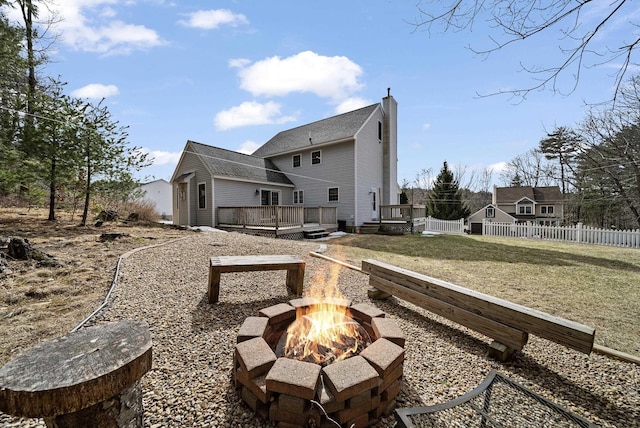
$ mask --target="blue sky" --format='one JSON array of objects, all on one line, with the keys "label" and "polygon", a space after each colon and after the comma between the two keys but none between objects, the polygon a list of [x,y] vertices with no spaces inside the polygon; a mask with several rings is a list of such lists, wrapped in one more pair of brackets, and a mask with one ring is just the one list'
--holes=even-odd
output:
[{"label": "blue sky", "polygon": [[[559,46],[568,44],[558,32],[546,33],[523,43],[514,44],[485,58],[476,55],[466,47],[489,48],[489,28],[480,22],[470,31],[444,33],[437,28],[427,32],[410,24],[421,17],[414,1],[366,0],[309,2],[295,1],[252,1],[56,0],[56,8],[60,20],[55,29],[61,36],[44,71],[49,76],[60,76],[70,94],[98,102],[103,96],[115,119],[129,126],[130,143],[149,152],[155,164],[139,173],[141,180],[170,179],[187,139],[249,153],[278,132],[380,101],[389,88],[398,102],[398,181],[413,181],[421,170],[430,168],[435,176],[446,159],[450,166],[475,171],[492,166],[497,176],[504,163],[538,145],[539,140],[556,125],[572,125],[586,116],[584,103],[602,101],[611,97],[615,64],[599,65],[592,61],[580,77],[579,86],[567,97],[548,90],[532,92],[524,101],[504,95],[481,97],[477,95],[534,85],[532,75],[521,71],[520,63],[530,66],[554,65],[560,57]],[[601,47],[620,38],[614,27],[596,40]],[[574,84],[570,72],[558,84],[567,93]]]}]

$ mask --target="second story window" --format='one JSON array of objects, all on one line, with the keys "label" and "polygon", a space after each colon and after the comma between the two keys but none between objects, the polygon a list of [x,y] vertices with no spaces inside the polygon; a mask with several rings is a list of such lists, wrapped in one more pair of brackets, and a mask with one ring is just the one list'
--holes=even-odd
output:
[{"label": "second story window", "polygon": [[311,153],[311,164],[313,165],[320,164],[321,162],[321,151],[318,150]]},{"label": "second story window", "polygon": [[383,127],[382,122],[378,121],[378,137],[379,141],[382,141],[383,135]]},{"label": "second story window", "polygon": [[487,207],[485,211],[485,217],[488,218],[494,218],[495,216],[495,211],[494,207]]},{"label": "second story window", "polygon": [[294,168],[302,166],[301,165],[301,155],[299,154],[294,154],[292,158],[292,165]]},{"label": "second story window", "polygon": [[550,214],[548,215],[554,214],[554,206],[541,206],[540,209],[540,213],[543,214]]},{"label": "second story window", "polygon": [[528,204],[526,205],[522,205],[522,204],[518,206],[518,214],[523,215],[528,215],[532,214],[532,205]]}]

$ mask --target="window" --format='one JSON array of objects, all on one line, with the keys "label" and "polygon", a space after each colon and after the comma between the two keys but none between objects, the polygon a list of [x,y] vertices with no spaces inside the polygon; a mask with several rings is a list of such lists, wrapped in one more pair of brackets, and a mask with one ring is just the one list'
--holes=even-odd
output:
[{"label": "window", "polygon": [[328,202],[338,202],[339,200],[339,188],[335,187],[333,188],[328,188]]},{"label": "window", "polygon": [[295,190],[293,193],[293,203],[296,204],[303,204],[304,202],[304,194],[303,190]]},{"label": "window", "polygon": [[518,208],[518,214],[524,215],[528,215],[532,214],[532,206],[530,205],[519,205]]},{"label": "window", "polygon": [[294,168],[302,166],[301,165],[301,155],[299,154],[295,154],[297,155],[293,155],[292,160],[292,164]]},{"label": "window", "polygon": [[180,190],[179,186],[176,186],[175,191],[175,208],[179,210]]},{"label": "window", "polygon": [[488,218],[495,218],[495,211],[494,207],[487,207],[485,210],[485,217]]},{"label": "window", "polygon": [[198,208],[201,209],[205,209],[206,207],[206,184],[204,183],[199,183],[198,186]]},{"label": "window", "polygon": [[263,190],[261,190],[261,205],[265,206],[268,205],[279,205],[280,193],[279,191]]},{"label": "window", "polygon": [[554,214],[554,206],[541,206],[540,210],[541,214],[548,214],[550,215]]},{"label": "window", "polygon": [[311,164],[313,165],[322,163],[321,162],[321,151],[318,150],[311,153]]},{"label": "window", "polygon": [[378,137],[379,141],[382,141],[383,134],[382,131],[382,122],[378,121]]}]

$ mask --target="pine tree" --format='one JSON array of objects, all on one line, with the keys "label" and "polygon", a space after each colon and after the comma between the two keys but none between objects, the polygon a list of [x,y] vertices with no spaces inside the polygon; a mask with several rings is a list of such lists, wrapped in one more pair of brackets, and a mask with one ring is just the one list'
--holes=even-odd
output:
[{"label": "pine tree", "polygon": [[461,218],[467,218],[470,214],[470,210],[463,201],[458,182],[455,178],[446,161],[445,161],[442,168],[430,193],[428,201],[428,211],[431,216],[438,219],[447,220],[457,220]]}]

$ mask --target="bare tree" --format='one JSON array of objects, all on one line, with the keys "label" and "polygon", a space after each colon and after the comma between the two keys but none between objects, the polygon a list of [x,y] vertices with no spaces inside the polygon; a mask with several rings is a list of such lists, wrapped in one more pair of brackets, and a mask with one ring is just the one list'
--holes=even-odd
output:
[{"label": "bare tree", "polygon": [[613,108],[592,109],[586,118],[578,127],[582,141],[580,157],[581,165],[581,190],[584,194],[588,191],[593,193],[594,189],[605,189],[609,201],[618,200],[631,215],[635,227],[640,226],[640,77],[636,76],[622,88],[620,102]]},{"label": "bare tree", "polygon": [[[512,44],[530,39],[539,39],[542,35],[557,31],[560,51],[563,59],[558,63],[549,65],[520,63],[522,68],[533,75],[533,83],[525,88],[501,91],[524,99],[530,92],[550,87],[554,92],[571,93],[577,87],[582,71],[596,65],[615,64],[617,71],[614,77],[614,100],[618,94],[627,71],[637,65],[637,49],[640,44],[637,18],[638,4],[629,0],[612,0],[608,2],[589,0],[494,0],[490,1],[476,0],[420,0],[417,5],[420,15],[413,23],[417,29],[425,28],[430,31],[434,25],[442,25],[443,31],[455,31],[469,30],[486,21],[491,28],[489,38],[490,46],[483,48],[469,47],[473,52],[486,56]],[[614,46],[601,46],[598,39],[614,29],[620,34],[628,34],[628,39],[618,40]],[[567,91],[562,89],[560,79],[563,74],[569,74],[573,81]]]},{"label": "bare tree", "polygon": [[528,186],[535,187],[555,185],[558,184],[556,178],[555,165],[552,165],[545,157],[544,153],[538,149],[533,148],[524,154],[517,156],[508,162],[506,169],[500,173],[500,178],[504,186]]}]

